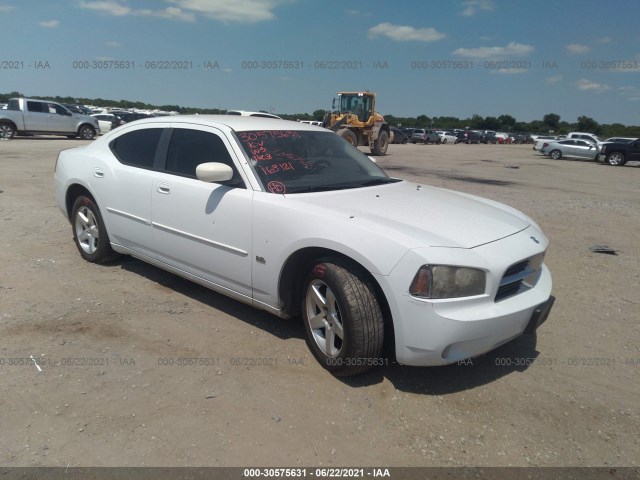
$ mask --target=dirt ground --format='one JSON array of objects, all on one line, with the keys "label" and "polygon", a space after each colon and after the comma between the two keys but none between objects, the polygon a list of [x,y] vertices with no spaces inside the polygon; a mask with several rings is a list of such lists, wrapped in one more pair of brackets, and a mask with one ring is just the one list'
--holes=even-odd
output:
[{"label": "dirt ground", "polygon": [[[555,307],[536,337],[521,338],[467,364],[428,368],[412,368],[391,364],[355,378],[336,379],[316,364],[306,346],[301,322],[283,321],[129,257],[105,267],[83,262],[71,240],[71,227],[54,203],[53,169],[58,151],[83,144],[76,139],[28,138],[0,142],[0,465],[11,466],[627,466],[640,465],[640,324],[640,166],[610,167],[592,162],[543,159],[527,145],[394,145],[379,162],[391,175],[488,197],[523,210],[539,223],[552,242],[546,258],[554,279]],[[612,247],[616,256],[589,251],[594,244]]]}]

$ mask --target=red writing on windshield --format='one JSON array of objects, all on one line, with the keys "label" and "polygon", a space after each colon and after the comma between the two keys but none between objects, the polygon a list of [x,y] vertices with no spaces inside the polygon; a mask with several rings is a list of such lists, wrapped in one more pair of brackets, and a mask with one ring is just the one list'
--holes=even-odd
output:
[{"label": "red writing on windshield", "polygon": [[274,131],[265,131],[243,132],[239,132],[238,136],[244,143],[261,139],[273,138],[277,139],[280,138],[301,137],[298,133],[294,131],[283,131],[278,130]]},{"label": "red writing on windshield", "polygon": [[267,189],[272,193],[279,194],[283,194],[286,192],[286,188],[284,184],[280,182],[275,181],[271,181],[267,186]]},{"label": "red writing on windshield", "polygon": [[258,162],[257,168],[260,174],[266,176],[291,172],[299,168],[310,169],[311,165],[303,153],[306,149],[305,142],[301,141],[302,136],[298,132],[275,130],[273,131],[258,131],[238,132],[237,134],[252,159]]},{"label": "red writing on windshield", "polygon": [[294,166],[289,162],[283,163],[275,163],[271,165],[267,166],[261,166],[260,168],[265,175],[271,175],[279,172],[290,171],[294,170]]},{"label": "red writing on windshield", "polygon": [[267,161],[272,160],[272,155],[268,153],[266,148],[263,142],[248,141],[250,142],[246,142],[246,145],[253,158],[257,161]]}]

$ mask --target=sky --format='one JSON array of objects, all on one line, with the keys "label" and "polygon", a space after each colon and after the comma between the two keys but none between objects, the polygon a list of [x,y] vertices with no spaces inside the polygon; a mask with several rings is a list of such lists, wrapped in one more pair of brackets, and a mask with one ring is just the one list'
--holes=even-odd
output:
[{"label": "sky", "polygon": [[259,110],[290,114],[329,109],[337,91],[375,91],[377,111],[398,117],[435,116],[459,117],[511,115],[520,121],[540,120],[547,113],[559,114],[564,121],[573,122],[584,114],[602,124],[640,125],[640,29],[637,0],[552,0],[428,0],[152,0],[0,0],[0,93],[17,91],[26,95],[121,99],[157,104],[207,108]]}]

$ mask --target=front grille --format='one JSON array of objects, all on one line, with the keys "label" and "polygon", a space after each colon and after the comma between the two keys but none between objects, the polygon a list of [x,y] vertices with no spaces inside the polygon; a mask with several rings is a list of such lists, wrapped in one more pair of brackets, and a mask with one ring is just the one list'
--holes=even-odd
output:
[{"label": "front grille", "polygon": [[503,300],[533,288],[536,284],[540,276],[542,269],[542,265],[544,258],[544,252],[542,253],[514,264],[507,269],[501,280],[495,299],[496,302]]}]

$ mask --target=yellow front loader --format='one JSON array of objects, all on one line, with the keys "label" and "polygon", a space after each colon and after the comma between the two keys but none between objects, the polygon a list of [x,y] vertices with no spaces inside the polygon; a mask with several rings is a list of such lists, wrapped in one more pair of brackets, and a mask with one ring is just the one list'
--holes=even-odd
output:
[{"label": "yellow front loader", "polygon": [[326,114],[323,122],[323,126],[335,132],[349,143],[355,146],[361,145],[368,146],[374,155],[385,155],[391,138],[389,127],[382,115],[375,111],[375,94],[367,91],[362,92],[337,92],[338,98],[333,100],[332,111]]}]

